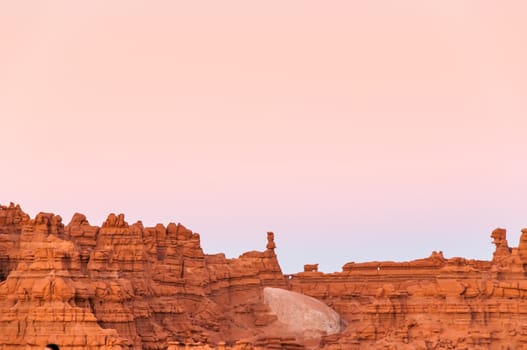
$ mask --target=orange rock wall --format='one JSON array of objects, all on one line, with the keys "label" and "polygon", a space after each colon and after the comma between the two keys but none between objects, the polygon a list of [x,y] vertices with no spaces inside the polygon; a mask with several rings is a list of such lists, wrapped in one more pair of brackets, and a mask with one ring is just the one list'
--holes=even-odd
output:
[{"label": "orange rock wall", "polygon": [[[0,206],[0,350],[41,349],[46,342],[58,342],[63,350],[157,349],[180,350],[221,349],[230,350],[271,349],[294,350],[313,348],[329,350],[384,349],[527,349],[527,231],[523,231],[518,248],[509,248],[505,230],[497,229],[492,234],[496,248],[492,261],[479,261],[460,258],[445,259],[441,253],[434,252],[430,257],[408,262],[374,262],[345,264],[341,272],[329,274],[319,273],[317,264],[307,264],[304,272],[286,276],[282,274],[275,252],[274,234],[268,233],[266,250],[248,252],[236,259],[227,259],[223,254],[207,255],[201,249],[199,235],[176,223],[145,228],[141,222],[129,225],[123,215],[110,214],[101,227],[91,226],[83,214],[75,214],[68,225],[63,225],[61,217],[50,213],[39,213],[33,220],[17,205]],[[276,318],[262,301],[262,291],[265,286],[285,288],[318,298],[340,313],[343,323],[343,332],[322,338],[320,344],[308,344],[299,339],[290,338],[276,324]]]},{"label": "orange rock wall", "polygon": [[292,290],[318,298],[334,308],[344,319],[347,328],[339,334],[322,339],[321,347],[325,349],[462,349],[527,349],[527,274],[524,267],[527,262],[520,258],[518,249],[509,249],[505,258],[497,257],[492,261],[467,260],[460,258],[444,259],[441,253],[434,253],[429,258],[403,263],[386,262],[350,263],[345,265],[342,272],[330,274],[314,272],[305,272],[289,276],[289,286]]},{"label": "orange rock wall", "polygon": [[17,205],[0,206],[0,271],[2,278],[0,286],[0,349],[41,349],[46,342],[58,342],[63,349],[167,349],[169,343],[217,343],[222,340],[231,340],[258,336],[258,327],[272,321],[266,320],[267,310],[262,303],[261,290],[264,286],[285,287],[285,281],[273,249],[247,253],[236,259],[227,259],[223,254],[205,255],[201,248],[199,235],[178,224],[159,225],[146,229],[140,222],[130,225],[124,220],[124,216],[111,214],[101,227],[91,226],[83,215],[75,214],[70,224],[63,226],[61,217],[47,213],[41,213],[31,220]]}]

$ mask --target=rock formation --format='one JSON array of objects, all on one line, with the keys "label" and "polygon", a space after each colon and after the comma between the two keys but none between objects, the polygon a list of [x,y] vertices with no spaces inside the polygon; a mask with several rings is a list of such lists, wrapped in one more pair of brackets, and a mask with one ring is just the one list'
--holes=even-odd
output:
[{"label": "rock formation", "polygon": [[303,272],[283,276],[275,251],[274,233],[268,232],[265,250],[248,252],[235,259],[228,259],[222,254],[207,255],[201,250],[200,235],[176,223],[145,228],[141,222],[128,224],[123,215],[110,214],[101,227],[92,226],[83,214],[75,214],[68,225],[64,225],[60,216],[42,212],[32,219],[17,205],[0,206],[0,350],[41,349],[46,342],[56,342],[65,350],[153,349],[184,350],[343,349],[527,349],[527,230],[523,230],[518,247],[509,247],[504,229],[495,229],[491,235],[496,248],[491,261],[445,258],[441,252],[434,252],[427,258],[406,262],[370,262],[345,264],[341,272],[326,274],[318,271],[317,264],[306,264]]},{"label": "rock formation", "polygon": [[339,315],[327,305],[316,299],[302,294],[278,288],[265,287],[263,291],[264,301],[270,308],[271,312],[276,315],[281,326],[297,336],[306,340],[311,339],[319,340],[322,335],[331,335],[341,332],[341,320]]}]

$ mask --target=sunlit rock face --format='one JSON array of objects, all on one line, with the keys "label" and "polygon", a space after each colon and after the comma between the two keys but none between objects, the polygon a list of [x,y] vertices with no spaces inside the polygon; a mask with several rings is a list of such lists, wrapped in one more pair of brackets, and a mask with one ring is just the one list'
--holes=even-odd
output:
[{"label": "sunlit rock face", "polygon": [[110,214],[101,227],[92,226],[83,214],[75,214],[68,225],[64,225],[60,216],[49,213],[39,213],[33,220],[18,205],[0,206],[0,331],[0,346],[3,350],[42,349],[44,345],[51,342],[60,344],[61,350],[154,350],[190,344],[196,349],[200,346],[215,346],[223,341],[228,345],[238,342],[252,344],[258,341],[262,344],[277,343],[263,329],[275,320],[261,300],[263,286],[287,287],[274,251],[273,233],[268,233],[266,250],[248,252],[236,259],[227,259],[224,254],[207,255],[201,249],[200,236],[180,224],[170,223],[166,226],[144,227],[141,222],[128,225],[123,214]]},{"label": "sunlit rock face", "polygon": [[62,350],[283,350],[458,349],[499,350],[527,348],[527,230],[523,229],[518,247],[510,247],[504,229],[497,229],[490,233],[496,248],[488,261],[443,256],[442,252],[433,252],[429,257],[405,262],[380,261],[345,264],[340,272],[326,274],[319,271],[316,263],[305,264],[303,272],[285,276],[282,272],[275,251],[276,245],[273,232],[267,233],[267,243],[262,236],[262,251],[250,251],[230,260],[223,254],[207,254],[202,251],[199,235],[180,224],[172,223],[145,228],[141,222],[128,224],[123,214],[110,214],[101,227],[91,225],[83,214],[75,214],[68,225],[63,224],[61,216],[50,213],[39,213],[32,219],[17,205],[0,206],[0,350],[41,350],[46,343],[59,343]]},{"label": "sunlit rock face", "polygon": [[266,287],[263,292],[264,294],[264,301],[269,307],[272,313],[277,316],[277,320],[283,324],[290,332],[300,335],[305,338],[319,337],[323,335],[329,335],[337,333],[341,330],[341,320],[339,314],[322,302],[314,298],[299,293],[277,288]]}]

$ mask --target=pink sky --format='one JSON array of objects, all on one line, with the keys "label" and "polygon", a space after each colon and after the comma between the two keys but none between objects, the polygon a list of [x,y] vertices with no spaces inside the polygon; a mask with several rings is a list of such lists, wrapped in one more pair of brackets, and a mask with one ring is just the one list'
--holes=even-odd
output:
[{"label": "pink sky", "polygon": [[527,225],[526,209],[527,93],[527,3],[523,1],[400,1],[305,1],[268,1],[257,4],[244,1],[175,3],[170,1],[59,1],[35,3],[0,2],[0,125],[2,145],[0,203],[17,202],[33,216],[39,211],[58,212],[67,223],[76,210],[86,214],[91,223],[100,225],[109,212],[125,212],[130,223],[140,219],[146,224],[180,222],[201,234],[205,253],[225,252],[230,256],[265,248],[267,230],[275,231],[280,263],[285,272],[301,271],[303,264],[318,262],[325,272],[339,271],[346,261],[406,260],[428,256],[432,250],[442,250],[446,256],[491,259],[493,249],[489,236],[493,227],[507,227],[510,245],[517,246],[520,228]]}]

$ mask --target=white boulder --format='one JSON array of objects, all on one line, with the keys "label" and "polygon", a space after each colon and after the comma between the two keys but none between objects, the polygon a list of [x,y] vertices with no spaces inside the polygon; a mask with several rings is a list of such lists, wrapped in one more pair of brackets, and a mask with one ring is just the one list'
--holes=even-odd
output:
[{"label": "white boulder", "polygon": [[314,298],[299,293],[277,288],[266,287],[263,292],[264,294],[264,303],[268,305],[272,313],[276,315],[279,322],[286,326],[288,331],[306,337],[318,337],[322,335],[328,335],[337,333],[341,331],[341,320],[339,314],[322,302]]}]

